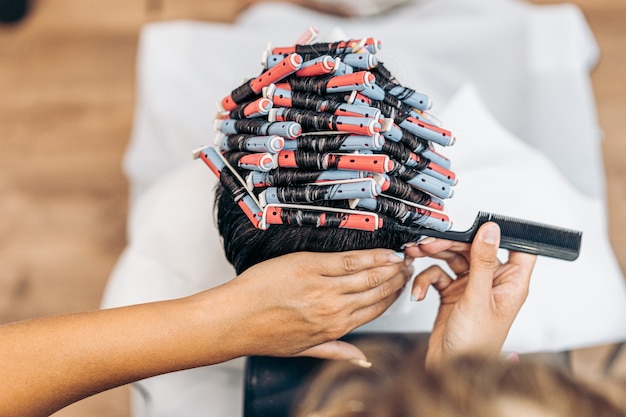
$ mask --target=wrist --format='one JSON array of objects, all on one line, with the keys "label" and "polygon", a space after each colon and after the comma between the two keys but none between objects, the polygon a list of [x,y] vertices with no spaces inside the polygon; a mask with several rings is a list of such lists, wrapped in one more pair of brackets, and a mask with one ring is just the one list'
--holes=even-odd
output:
[{"label": "wrist", "polygon": [[252,354],[248,345],[250,341],[244,336],[247,332],[246,328],[251,322],[254,315],[252,307],[231,290],[230,286],[223,285],[179,300],[182,306],[181,310],[182,314],[180,320],[184,322],[187,334],[188,350],[193,353],[197,366],[209,365]]}]

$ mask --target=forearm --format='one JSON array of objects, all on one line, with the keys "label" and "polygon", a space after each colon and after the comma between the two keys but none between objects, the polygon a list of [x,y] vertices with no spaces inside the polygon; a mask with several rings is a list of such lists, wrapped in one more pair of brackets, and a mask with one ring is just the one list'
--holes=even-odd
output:
[{"label": "forearm", "polygon": [[229,344],[227,335],[231,331],[223,325],[234,321],[231,315],[240,316],[242,311],[224,305],[216,296],[214,302],[207,307],[206,298],[201,305],[193,297],[185,299],[32,320],[0,327],[0,416],[45,416],[84,397],[137,380],[163,373],[221,362],[237,356],[237,347]]}]

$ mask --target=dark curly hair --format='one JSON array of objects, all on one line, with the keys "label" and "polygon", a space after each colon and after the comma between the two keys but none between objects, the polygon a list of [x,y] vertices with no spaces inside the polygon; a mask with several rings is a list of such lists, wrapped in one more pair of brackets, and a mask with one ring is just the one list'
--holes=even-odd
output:
[{"label": "dark curly hair", "polygon": [[399,250],[404,243],[417,240],[420,236],[419,232],[412,233],[404,231],[398,231],[391,228],[383,228],[373,232],[360,230],[324,227],[277,225],[272,225],[266,230],[262,230],[255,227],[221,184],[216,187],[215,214],[219,231],[223,241],[223,246],[227,259],[235,268],[237,275],[256,264],[269,259],[293,252],[307,251],[316,252],[332,252],[361,249],[379,248],[379,247]]}]

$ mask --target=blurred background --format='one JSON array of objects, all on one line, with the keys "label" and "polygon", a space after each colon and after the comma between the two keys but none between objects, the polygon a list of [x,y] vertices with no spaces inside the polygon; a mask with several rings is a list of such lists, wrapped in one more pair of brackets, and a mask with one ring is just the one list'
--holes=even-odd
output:
[{"label": "blurred background", "polygon": [[[135,95],[135,60],[140,27],[150,21],[183,18],[231,22],[247,1],[205,0],[65,0],[43,1],[0,0],[0,324],[37,316],[96,309],[107,278],[126,242],[127,184],[121,169],[122,157],[131,132]],[[601,49],[600,63],[592,74],[600,124],[605,134],[603,145],[606,169],[610,238],[622,270],[626,272],[626,165],[622,160],[626,154],[626,84],[623,79],[626,63],[626,2],[622,0],[570,0],[582,9]],[[56,417],[93,416],[128,417],[128,390],[122,387],[85,400],[57,413]],[[614,351],[610,345],[573,352],[574,363],[582,374],[601,373],[604,362]],[[622,351],[612,371],[626,375],[626,353]],[[563,3],[551,0],[532,0],[538,4]]]}]

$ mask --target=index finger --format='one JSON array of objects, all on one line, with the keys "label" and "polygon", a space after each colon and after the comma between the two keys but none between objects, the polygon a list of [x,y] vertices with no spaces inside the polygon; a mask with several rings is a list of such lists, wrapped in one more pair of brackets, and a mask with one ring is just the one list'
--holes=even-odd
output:
[{"label": "index finger", "polygon": [[533,269],[537,259],[537,255],[530,254],[526,253],[513,251],[509,251],[509,258],[508,263],[519,265],[524,271],[530,273]]},{"label": "index finger", "polygon": [[422,241],[409,245],[405,245],[404,251],[408,255],[414,258],[429,257],[436,257],[437,254],[448,251],[460,253],[463,252],[469,252],[470,245],[467,243],[458,242],[444,239],[429,238]]},{"label": "index finger", "polygon": [[517,265],[519,269],[519,274],[517,279],[521,281],[527,287],[528,287],[530,280],[531,275],[535,265],[537,259],[537,255],[519,252],[511,251],[509,253],[508,265],[509,264]]}]

